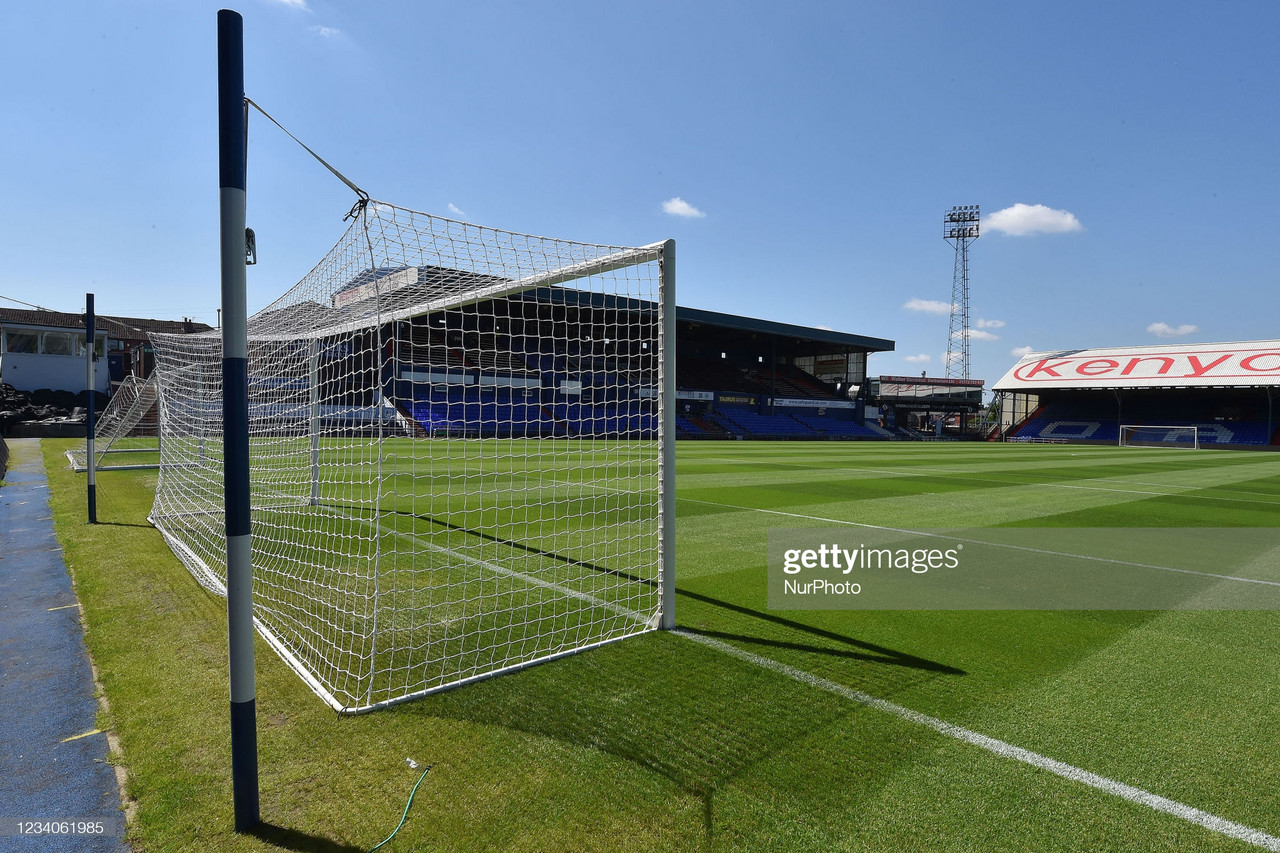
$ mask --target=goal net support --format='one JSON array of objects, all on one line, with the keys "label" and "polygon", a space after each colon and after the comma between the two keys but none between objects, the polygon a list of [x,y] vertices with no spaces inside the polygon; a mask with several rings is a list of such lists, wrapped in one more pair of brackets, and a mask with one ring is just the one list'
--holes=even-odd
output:
[{"label": "goal net support", "polygon": [[[144,381],[130,374],[116,391],[101,414],[97,417],[94,431],[95,447],[95,469],[102,470],[146,469],[158,467],[159,426],[156,408],[157,398],[156,378],[154,374]],[[83,472],[87,467],[87,443],[65,452],[74,470]],[[128,458],[120,454],[134,454],[132,462],[120,461]]]},{"label": "goal net support", "polygon": [[1199,449],[1199,429],[1195,426],[1131,425],[1121,425],[1119,433],[1119,447],[1159,447],[1189,449]]},{"label": "goal net support", "polygon": [[[290,291],[249,320],[249,393],[254,613],[257,630],[318,695],[339,712],[364,712],[674,623],[674,243],[626,249],[508,233],[369,201],[328,255]],[[220,332],[154,336],[163,442],[153,521],[200,584],[225,596]]]}]

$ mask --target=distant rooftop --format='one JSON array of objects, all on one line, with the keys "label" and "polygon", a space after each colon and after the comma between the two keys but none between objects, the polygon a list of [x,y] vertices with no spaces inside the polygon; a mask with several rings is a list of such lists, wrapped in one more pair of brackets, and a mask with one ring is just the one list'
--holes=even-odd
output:
[{"label": "distant rooftop", "polygon": [[[159,320],[142,318],[112,316],[98,314],[95,319],[98,330],[107,332],[109,336],[119,340],[129,340],[144,339],[149,332],[178,334],[209,331],[213,328],[206,324],[188,321]],[[84,314],[0,307],[0,324],[37,326],[57,328],[84,329]]]}]

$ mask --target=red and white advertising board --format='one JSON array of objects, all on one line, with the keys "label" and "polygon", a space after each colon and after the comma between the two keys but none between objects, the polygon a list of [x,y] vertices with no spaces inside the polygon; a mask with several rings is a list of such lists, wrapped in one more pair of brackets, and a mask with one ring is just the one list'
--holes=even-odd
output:
[{"label": "red and white advertising board", "polygon": [[1031,393],[1053,389],[1197,387],[1219,386],[1236,387],[1280,385],[1280,341],[1254,341],[1234,343],[1163,345],[1041,352],[1027,354],[994,385],[993,390]]}]

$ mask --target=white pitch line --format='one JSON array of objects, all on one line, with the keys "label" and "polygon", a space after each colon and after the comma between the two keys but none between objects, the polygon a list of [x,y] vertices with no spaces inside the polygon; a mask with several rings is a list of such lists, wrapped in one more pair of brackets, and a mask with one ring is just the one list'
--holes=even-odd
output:
[{"label": "white pitch line", "polygon": [[743,650],[717,639],[675,628],[672,633],[739,659],[864,706],[874,708],[903,720],[927,727],[941,734],[981,748],[1007,759],[1015,760],[1135,803],[1175,817],[1237,840],[1280,853],[1280,838],[1188,805],[1094,773],[862,692],[775,660]]},{"label": "white pitch line", "polygon": [[757,512],[845,526],[945,539],[956,542],[983,545],[1028,553],[1082,560],[1196,576],[1265,586],[1280,587],[1280,581],[1243,577],[1095,556],[1056,551],[1006,543],[1002,543],[932,532],[901,528],[753,507],[676,496],[676,499],[695,503],[751,512]]},{"label": "white pitch line", "polygon": [[866,472],[887,475],[897,477],[922,477],[931,476],[930,474],[861,467],[831,467],[793,462],[783,459],[750,460],[727,457],[716,457],[708,460],[699,459],[695,462],[718,462],[722,461],[745,464],[778,465],[796,465],[803,468],[817,471],[821,470]]}]

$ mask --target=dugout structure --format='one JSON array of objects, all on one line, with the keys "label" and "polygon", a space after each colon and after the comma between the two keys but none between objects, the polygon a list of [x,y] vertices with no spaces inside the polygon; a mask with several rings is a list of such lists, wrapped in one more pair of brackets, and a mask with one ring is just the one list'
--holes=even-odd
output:
[{"label": "dugout structure", "polygon": [[[249,393],[254,621],[258,631],[319,696],[339,712],[363,712],[673,624],[674,567],[674,245],[671,241],[635,248],[595,245],[500,231],[369,201],[331,252],[287,294],[249,319]],[[213,592],[226,594],[220,334],[154,336],[163,444],[153,522],[196,578]],[[571,366],[592,377],[590,400],[558,410],[545,394]]]},{"label": "dugout structure", "polygon": [[1018,361],[994,386],[1000,408],[998,437],[1008,441],[1120,444],[1123,429],[1138,430],[1146,445],[1263,449],[1277,446],[1276,400],[1280,386],[1280,340],[1103,348],[1030,353]]}]

